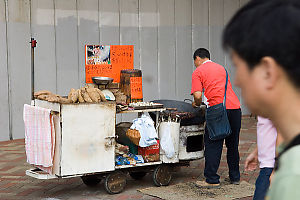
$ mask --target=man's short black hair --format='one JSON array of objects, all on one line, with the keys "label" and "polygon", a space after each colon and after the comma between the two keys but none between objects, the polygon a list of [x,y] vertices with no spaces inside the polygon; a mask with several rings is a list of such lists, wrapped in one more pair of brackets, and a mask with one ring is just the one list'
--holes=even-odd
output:
[{"label": "man's short black hair", "polygon": [[195,60],[197,56],[203,59],[203,58],[207,58],[210,59],[210,54],[208,50],[204,48],[198,48],[194,53],[193,57],[194,59]]},{"label": "man's short black hair", "polygon": [[233,49],[241,58],[245,60],[251,69],[261,61],[262,57],[269,56],[275,59],[278,64],[280,64],[296,87],[300,89],[300,7],[300,0],[252,0],[236,13],[225,28],[223,35],[223,47],[226,49]]}]

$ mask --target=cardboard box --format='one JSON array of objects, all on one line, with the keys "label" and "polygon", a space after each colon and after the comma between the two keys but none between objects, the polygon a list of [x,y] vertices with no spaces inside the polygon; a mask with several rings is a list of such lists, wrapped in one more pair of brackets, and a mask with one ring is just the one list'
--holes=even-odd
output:
[{"label": "cardboard box", "polygon": [[152,162],[159,161],[160,159],[160,153],[159,140],[157,140],[157,144],[146,147],[138,147],[138,155],[142,155],[145,162]]}]

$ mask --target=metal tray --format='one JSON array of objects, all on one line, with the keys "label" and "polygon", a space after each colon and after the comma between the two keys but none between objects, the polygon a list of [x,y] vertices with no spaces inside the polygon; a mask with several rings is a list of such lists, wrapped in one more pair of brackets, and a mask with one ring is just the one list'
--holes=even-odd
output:
[{"label": "metal tray", "polygon": [[159,105],[145,106],[139,106],[131,107],[135,110],[136,110],[151,109],[162,108],[165,106],[163,104],[159,104]]}]

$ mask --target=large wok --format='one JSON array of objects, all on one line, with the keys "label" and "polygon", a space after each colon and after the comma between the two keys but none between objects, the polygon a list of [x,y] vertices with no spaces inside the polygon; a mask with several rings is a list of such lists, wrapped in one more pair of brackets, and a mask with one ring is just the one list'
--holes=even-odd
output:
[{"label": "large wok", "polygon": [[[192,117],[188,119],[181,119],[181,125],[184,126],[193,125],[197,125],[202,124],[205,120],[205,110],[206,106],[202,106],[197,108],[193,108],[191,103],[188,103],[184,101],[170,100],[155,100],[151,102],[159,103],[163,104],[165,108],[174,108],[178,109],[175,111],[180,112],[187,112],[192,113],[193,117]],[[156,114],[154,113],[150,113],[151,118],[154,120],[156,116]]]}]

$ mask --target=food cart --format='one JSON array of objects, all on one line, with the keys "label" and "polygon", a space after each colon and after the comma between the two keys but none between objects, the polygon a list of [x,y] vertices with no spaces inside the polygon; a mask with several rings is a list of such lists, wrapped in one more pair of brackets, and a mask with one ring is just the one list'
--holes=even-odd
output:
[{"label": "food cart", "polygon": [[[31,41],[32,45],[32,106],[50,109],[53,116],[55,133],[53,165],[51,174],[44,171],[37,167],[25,171],[27,175],[39,179],[47,179],[81,177],[83,183],[89,186],[95,186],[104,178],[104,186],[106,191],[111,194],[119,193],[126,187],[126,174],[137,180],[143,178],[146,174],[151,172],[153,181],[156,186],[165,186],[170,183],[172,176],[172,167],[176,166],[189,165],[189,161],[203,158],[204,120],[196,121],[191,120],[187,123],[174,122],[176,127],[171,135],[175,151],[175,156],[171,159],[167,158],[161,148],[159,148],[159,157],[158,161],[127,165],[117,165],[115,160],[116,152],[115,148],[117,139],[116,128],[116,114],[136,113],[139,117],[143,113],[149,113],[152,118],[155,122],[156,130],[160,138],[160,124],[164,123],[159,116],[165,114],[166,107],[173,108],[177,105],[178,111],[184,112],[192,108],[191,104],[187,104],[183,101],[184,106],[178,104],[174,105],[172,100],[163,102],[164,107],[147,107],[131,110],[122,110],[117,112],[117,108],[116,101],[110,97],[103,96],[104,86],[112,82],[113,78],[121,85],[116,89],[121,91],[126,103],[139,101],[143,101],[142,86],[142,75],[140,71],[133,69],[133,45],[113,45],[109,46],[95,45],[86,45],[86,63],[85,68],[87,85],[93,83],[99,86],[98,88],[102,90],[98,99],[86,99],[87,87],[76,90],[72,88],[67,98],[54,94],[40,95],[48,98],[35,98],[34,87],[34,49],[36,46],[36,42],[32,37]],[[105,60],[101,60],[102,56],[93,54],[99,51],[100,47],[109,51],[102,51],[105,55]],[[71,97],[78,92],[78,102]],[[103,101],[102,97],[113,101]],[[200,110],[205,110],[206,106],[201,106]],[[53,98],[59,100],[54,103]],[[202,112],[202,119],[204,119],[204,112]],[[108,75],[114,77],[112,78],[107,78]],[[80,97],[83,98],[81,102]],[[183,109],[185,106],[187,110]],[[52,100],[48,99],[49,96]]]},{"label": "food cart", "polygon": [[[121,165],[117,166],[115,163],[115,155],[116,135],[115,131],[116,119],[117,114],[135,113],[140,114],[144,112],[150,112],[155,114],[155,118],[157,130],[159,125],[159,117],[167,108],[162,108],[131,110],[116,112],[116,103],[112,101],[96,103],[73,103],[67,104],[53,103],[46,101],[36,99],[31,103],[35,106],[50,109],[55,116],[54,120],[55,132],[55,151],[53,163],[53,176],[37,168],[30,169],[26,171],[26,175],[39,179],[67,178],[76,177],[81,177],[83,182],[88,186],[94,186],[104,179],[105,190],[111,194],[120,193],[124,188],[126,184],[126,174],[128,173],[133,179],[140,179],[148,173],[153,172],[153,181],[156,186],[164,186],[170,183],[172,176],[172,166],[188,165],[191,160],[199,159],[203,158],[203,144],[204,124],[187,126],[180,126],[180,132],[176,139],[176,159],[171,160],[165,159],[162,151],[159,162],[147,162],[134,165]],[[195,146],[195,144],[193,137],[198,137],[198,142]],[[190,142],[193,147],[190,147]]]}]

